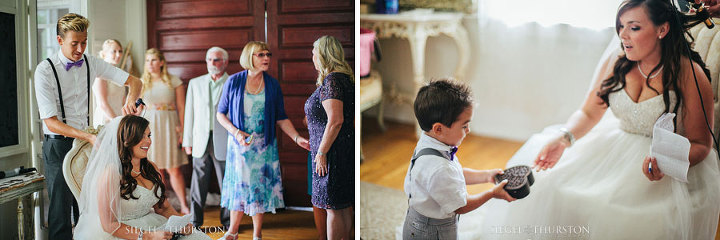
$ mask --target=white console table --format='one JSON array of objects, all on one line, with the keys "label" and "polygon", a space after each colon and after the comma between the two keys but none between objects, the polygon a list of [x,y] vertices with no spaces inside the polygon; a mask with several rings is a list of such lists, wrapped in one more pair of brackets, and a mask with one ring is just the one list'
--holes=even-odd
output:
[{"label": "white console table", "polygon": [[427,38],[431,36],[437,36],[441,34],[445,34],[454,40],[458,47],[459,63],[455,72],[455,77],[464,81],[465,70],[469,61],[469,41],[466,29],[462,26],[463,13],[432,13],[427,15],[411,14],[361,14],[360,18],[362,27],[370,29],[376,32],[378,38],[388,38],[395,37],[409,40],[413,66],[414,81],[417,87],[426,81],[424,74],[425,51]]},{"label": "white console table", "polygon": [[[388,38],[395,37],[408,40],[410,45],[413,68],[414,94],[422,86],[427,79],[425,79],[425,55],[426,41],[428,37],[444,34],[452,38],[456,43],[458,50],[459,62],[455,72],[455,78],[465,82],[464,74],[470,57],[469,39],[467,32],[462,23],[463,13],[432,13],[429,14],[361,14],[360,19],[361,27],[375,31],[378,38]],[[416,128],[419,134],[419,127],[416,122]],[[408,98],[412,101],[414,96]]]}]

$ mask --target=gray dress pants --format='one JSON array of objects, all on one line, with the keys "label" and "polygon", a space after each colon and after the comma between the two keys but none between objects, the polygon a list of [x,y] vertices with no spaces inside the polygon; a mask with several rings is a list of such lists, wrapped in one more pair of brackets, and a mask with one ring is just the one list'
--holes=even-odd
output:
[{"label": "gray dress pants", "polygon": [[[209,186],[211,173],[214,169],[217,179],[221,189],[225,168],[225,161],[218,161],[215,155],[212,137],[212,133],[210,137],[204,154],[199,158],[193,158],[193,168],[190,193],[191,191],[191,204],[190,206],[193,217],[192,223],[198,227],[202,225],[204,221],[203,207],[205,204]],[[228,226],[230,222],[230,216],[229,212],[226,208],[221,209],[220,219],[223,226]]]},{"label": "gray dress pants", "polygon": [[62,166],[65,156],[72,146],[73,138],[55,139],[45,137],[43,144],[42,149],[47,190],[50,204],[49,203],[48,220],[49,235],[53,239],[72,239],[72,233],[71,210],[76,223],[79,216],[78,205],[64,178]]},{"label": "gray dress pants", "polygon": [[407,240],[411,239],[434,240],[438,239],[443,240],[453,240],[457,239],[457,219],[454,217],[443,219],[439,219],[429,218],[417,212],[411,207],[409,206],[403,228],[403,239]]}]

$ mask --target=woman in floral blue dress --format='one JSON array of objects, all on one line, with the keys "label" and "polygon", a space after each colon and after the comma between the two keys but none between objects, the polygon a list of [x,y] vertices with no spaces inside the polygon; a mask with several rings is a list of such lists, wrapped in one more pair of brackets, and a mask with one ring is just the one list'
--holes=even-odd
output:
[{"label": "woman in floral blue dress", "polygon": [[275,209],[284,207],[282,184],[275,128],[276,124],[301,147],[309,149],[308,141],[300,136],[285,113],[283,97],[278,81],[265,72],[268,70],[271,55],[266,44],[262,42],[254,41],[245,45],[240,58],[240,64],[247,70],[234,74],[226,81],[218,107],[217,120],[229,132],[225,174],[222,185],[221,206],[231,210],[229,229],[221,239],[233,240],[237,238],[239,224],[243,214],[251,215],[253,222],[253,239],[260,239],[263,215],[266,211],[275,213]]},{"label": "woman in floral blue dress", "polygon": [[327,210],[327,239],[350,239],[350,235],[353,217],[352,210],[354,199],[354,169],[355,165],[354,130],[354,82],[352,70],[344,58],[344,53],[342,45],[336,38],[329,36],[323,36],[314,42],[313,55],[313,62],[318,73],[317,88],[308,99],[304,107],[308,122],[311,151],[314,159],[312,168],[314,169],[312,188],[312,203],[315,207]]}]

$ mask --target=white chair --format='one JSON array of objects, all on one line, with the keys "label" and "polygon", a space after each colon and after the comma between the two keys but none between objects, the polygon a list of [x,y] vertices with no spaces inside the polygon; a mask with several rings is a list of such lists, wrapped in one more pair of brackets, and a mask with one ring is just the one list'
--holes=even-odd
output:
[{"label": "white chair", "polygon": [[[72,149],[66,154],[62,167],[63,174],[66,182],[69,188],[76,199],[79,199],[82,186],[83,179],[93,146],[93,145],[86,141],[79,139],[74,139]],[[91,129],[85,131],[97,135],[97,131],[91,128]],[[103,128],[100,125],[98,129]]]},{"label": "white chair", "polygon": [[369,76],[360,80],[360,111],[361,113],[366,110],[377,105],[378,107],[377,120],[380,127],[383,132],[385,128],[383,118],[383,99],[382,78],[378,71],[372,70]]},{"label": "white chair", "polygon": [[[385,127],[383,119],[383,98],[382,79],[380,73],[372,69],[369,76],[360,80],[360,111],[361,113],[366,110],[377,105],[378,106],[377,121],[380,127],[381,131],[385,131]],[[360,153],[361,162],[364,158],[364,156],[361,148]]]}]

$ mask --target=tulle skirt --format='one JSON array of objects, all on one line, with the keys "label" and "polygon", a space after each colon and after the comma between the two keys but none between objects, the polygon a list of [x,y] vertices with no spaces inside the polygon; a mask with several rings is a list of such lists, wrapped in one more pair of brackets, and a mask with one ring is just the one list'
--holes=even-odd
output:
[{"label": "tulle skirt", "polygon": [[[624,132],[620,129],[618,120],[613,117],[604,119],[590,132],[565,151],[556,166],[552,170],[534,173],[536,179],[529,196],[511,203],[501,200],[493,199],[477,210],[461,217],[459,224],[460,239],[714,239],[720,213],[720,178],[717,155],[713,149],[701,163],[689,168],[688,183],[680,182],[668,176],[659,181],[649,181],[642,172],[642,161],[650,154],[651,137]],[[543,132],[531,137],[508,163],[508,167],[516,165],[531,165],[540,150],[559,127],[547,127]]]}]

